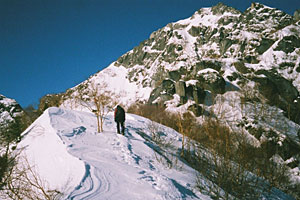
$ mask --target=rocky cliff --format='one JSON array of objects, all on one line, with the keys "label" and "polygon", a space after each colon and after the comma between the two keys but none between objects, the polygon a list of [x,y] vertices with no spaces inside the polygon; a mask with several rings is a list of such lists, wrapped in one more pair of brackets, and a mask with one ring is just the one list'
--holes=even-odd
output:
[{"label": "rocky cliff", "polygon": [[31,122],[30,118],[29,117],[24,111],[18,103],[13,99],[8,98],[0,94],[0,153],[2,153],[2,147],[5,146],[10,143],[19,139],[21,133]]},{"label": "rocky cliff", "polygon": [[244,13],[220,3],[212,8],[203,8],[198,11],[190,18],[169,24],[165,27],[151,34],[150,38],[121,57],[116,61],[115,66],[123,66],[128,69],[128,79],[132,82],[148,87],[154,88],[149,99],[149,104],[158,99],[163,102],[173,99],[173,94],[181,96],[181,103],[185,103],[190,98],[197,103],[203,103],[205,93],[222,94],[229,90],[236,90],[251,85],[259,91],[271,105],[275,105],[288,112],[291,119],[298,123],[300,119],[296,110],[300,109],[298,101],[300,85],[299,73],[300,69],[299,49],[300,45],[300,37],[299,21],[295,21],[293,17],[279,10],[256,3],[253,3]]},{"label": "rocky cliff", "polygon": [[13,99],[8,98],[0,94],[0,127],[4,127],[5,126],[9,123],[13,122],[15,118],[20,116],[24,114],[24,112],[20,105]]}]

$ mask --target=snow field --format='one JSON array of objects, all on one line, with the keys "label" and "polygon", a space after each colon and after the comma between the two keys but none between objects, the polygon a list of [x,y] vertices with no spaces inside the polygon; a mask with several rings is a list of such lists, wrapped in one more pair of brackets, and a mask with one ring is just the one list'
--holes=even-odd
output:
[{"label": "snow field", "polygon": [[[174,167],[170,169],[155,158],[155,154],[159,157],[159,148],[151,139],[147,126],[150,121],[144,118],[134,115],[127,114],[126,127],[125,136],[117,134],[115,124],[112,113],[108,115],[105,121],[103,133],[96,133],[96,118],[92,113],[76,111],[66,110],[59,108],[49,108],[25,133],[27,134],[22,142],[22,146],[25,147],[24,152],[28,156],[31,163],[34,163],[41,177],[46,180],[51,188],[64,189],[67,183],[69,189],[61,192],[66,192],[65,199],[143,199],[156,200],[163,199],[211,199],[194,189],[196,171],[178,160],[181,169]],[[159,127],[164,135],[174,141],[173,147],[167,150],[169,154],[176,155],[180,142],[180,135],[173,130],[166,127]]]}]

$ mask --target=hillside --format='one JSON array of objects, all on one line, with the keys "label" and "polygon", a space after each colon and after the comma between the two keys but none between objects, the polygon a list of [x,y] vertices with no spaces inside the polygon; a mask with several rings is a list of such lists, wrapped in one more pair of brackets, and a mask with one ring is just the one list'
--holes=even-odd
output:
[{"label": "hillside", "polygon": [[149,104],[164,104],[167,110],[174,112],[182,112],[191,111],[201,124],[209,115],[214,115],[234,130],[241,131],[248,135],[250,144],[258,147],[265,143],[272,146],[270,157],[279,154],[281,159],[292,167],[296,174],[298,174],[300,164],[299,159],[300,145],[299,141],[300,107],[299,93],[300,89],[300,21],[281,11],[255,2],[244,13],[220,3],[212,8],[202,8],[189,18],[172,23],[151,34],[149,39],[145,40],[141,44],[125,54],[106,68],[75,87],[67,90],[62,101],[66,107],[74,107],[76,103],[72,99],[79,92],[83,93],[91,88],[91,84],[107,84],[107,90],[115,92],[118,96],[118,101],[127,107],[138,102]]},{"label": "hillside", "polygon": [[[127,119],[125,136],[117,134],[112,114],[111,112],[105,120],[104,133],[97,133],[95,124],[96,118],[91,112],[65,110],[60,108],[49,108],[23,133],[24,139],[18,144],[18,149],[22,149],[21,156],[26,156],[34,171],[36,171],[46,188],[44,189],[59,191],[63,193],[60,199],[108,199],[208,199],[213,195],[209,188],[218,188],[218,186],[201,176],[201,181],[197,183],[195,177],[197,172],[186,163],[179,155],[182,136],[170,128],[160,125],[142,117],[130,114],[125,115]],[[255,191],[261,198],[272,199],[294,199],[275,188],[271,188],[269,192],[261,192],[257,185]],[[164,143],[159,143],[152,134],[159,134]],[[206,188],[200,193],[196,186]],[[155,132],[151,131],[149,127],[155,125]]]},{"label": "hillside", "polygon": [[[115,93],[114,100],[128,108],[132,105],[163,105],[166,111],[178,114],[189,112],[193,114],[198,126],[203,127],[212,121],[232,134],[241,136],[239,141],[235,141],[231,147],[239,149],[242,143],[249,144],[253,150],[260,152],[252,158],[264,167],[264,161],[271,166],[284,166],[289,180],[280,186],[283,190],[296,192],[299,196],[300,174],[300,73],[300,23],[298,14],[293,17],[277,9],[254,2],[244,13],[220,3],[212,8],[202,8],[189,18],[172,23],[152,33],[149,38],[133,49],[122,56],[103,70],[93,75],[87,80],[68,90],[63,94],[53,95],[55,106],[59,103],[61,108],[79,110],[83,109],[78,102],[78,94],[86,94],[96,85],[106,85],[106,90]],[[51,94],[46,97],[47,106],[40,105],[40,109],[51,106]],[[175,182],[169,183],[179,190],[186,184],[177,185],[178,181],[174,178]],[[189,188],[189,198],[198,198],[197,193]],[[130,124],[126,125],[130,134],[135,130]],[[70,150],[71,154],[84,159],[79,153]],[[67,140],[61,135],[62,140],[68,144],[74,139]],[[131,144],[127,141],[127,147],[131,150]],[[154,177],[147,176],[154,183]],[[227,144],[225,140],[221,140],[221,144]],[[251,165],[251,157],[246,165]],[[155,192],[154,195],[162,195]]]}]

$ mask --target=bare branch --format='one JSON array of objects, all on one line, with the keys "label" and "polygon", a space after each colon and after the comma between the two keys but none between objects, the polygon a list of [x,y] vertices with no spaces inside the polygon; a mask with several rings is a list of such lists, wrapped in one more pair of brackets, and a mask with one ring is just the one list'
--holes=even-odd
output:
[{"label": "bare branch", "polygon": [[78,94],[76,98],[82,106],[86,108],[95,114],[97,118],[97,131],[98,133],[103,132],[103,127],[104,119],[106,116],[116,104],[118,98],[116,94],[114,92],[107,90],[107,83],[103,82],[97,83],[93,82],[89,82],[90,87],[84,90],[78,90]]}]

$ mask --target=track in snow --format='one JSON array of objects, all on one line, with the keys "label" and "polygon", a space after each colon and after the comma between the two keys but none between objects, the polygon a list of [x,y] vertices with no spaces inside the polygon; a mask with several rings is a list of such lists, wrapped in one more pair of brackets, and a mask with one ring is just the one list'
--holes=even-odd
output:
[{"label": "track in snow", "polygon": [[[192,186],[194,179],[194,171],[186,166],[180,171],[173,169],[169,169],[157,161],[154,156],[155,152],[153,149],[154,145],[150,144],[149,138],[142,137],[141,133],[147,135],[147,128],[145,119],[137,116],[127,115],[127,128],[125,136],[120,135],[115,133],[115,125],[111,115],[106,118],[104,128],[105,132],[101,133],[95,133],[96,128],[95,125],[96,120],[93,115],[87,113],[79,115],[74,111],[67,111],[58,109],[50,114],[52,126],[56,129],[59,136],[68,147],[68,152],[81,160],[85,163],[85,174],[80,184],[68,195],[68,199],[144,199],[199,199],[202,195],[193,191]],[[171,129],[167,129],[174,138],[178,138]]]}]

